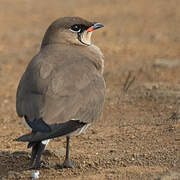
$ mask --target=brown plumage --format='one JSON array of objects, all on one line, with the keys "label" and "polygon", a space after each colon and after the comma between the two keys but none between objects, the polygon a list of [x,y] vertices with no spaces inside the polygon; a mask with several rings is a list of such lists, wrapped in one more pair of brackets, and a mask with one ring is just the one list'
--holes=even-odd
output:
[{"label": "brown plumage", "polygon": [[[44,36],[41,47],[40,52],[32,59],[22,77],[17,90],[16,106],[17,112],[20,117],[24,117],[27,123],[32,129],[32,133],[22,136],[16,140],[29,142],[29,147],[33,146],[32,159],[31,165],[36,161],[34,166],[35,168],[39,167],[40,157],[33,157],[33,153],[41,149],[42,141],[64,135],[68,136],[67,141],[69,144],[69,134],[87,126],[89,124],[98,119],[101,113],[104,101],[105,89],[105,84],[103,76],[103,56],[99,48],[91,44],[90,38],[92,31],[103,26],[102,24],[89,22],[79,17],[65,17],[57,20],[51,24]],[[68,160],[68,164],[64,163],[62,167],[70,167]],[[41,152],[35,156],[41,156]]]}]

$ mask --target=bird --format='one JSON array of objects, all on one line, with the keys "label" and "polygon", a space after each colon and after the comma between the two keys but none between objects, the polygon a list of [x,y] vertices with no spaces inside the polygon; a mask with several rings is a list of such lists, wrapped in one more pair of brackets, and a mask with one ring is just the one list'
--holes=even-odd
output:
[{"label": "bird", "polygon": [[74,167],[74,163],[69,159],[69,150],[70,138],[73,134],[78,135],[84,132],[90,124],[100,118],[103,108],[105,97],[106,84],[103,76],[104,66],[104,57],[100,49],[91,42],[91,35],[94,30],[104,27],[102,23],[88,21],[80,17],[61,17],[51,23],[44,35],[39,51],[32,59],[27,66],[26,69],[21,78],[17,89],[16,98],[16,109],[18,116],[24,119],[27,124],[31,129],[31,132],[15,139],[17,141],[26,142],[28,143],[27,147],[32,148],[29,168],[35,169],[39,169],[42,164],[41,156],[50,139],[63,136],[66,136],[66,153],[64,162],[61,164],[57,164],[57,167],[64,168],[70,168]]}]

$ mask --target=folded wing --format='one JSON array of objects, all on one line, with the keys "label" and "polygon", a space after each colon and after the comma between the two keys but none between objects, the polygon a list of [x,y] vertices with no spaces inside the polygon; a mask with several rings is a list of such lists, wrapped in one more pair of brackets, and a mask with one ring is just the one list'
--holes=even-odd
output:
[{"label": "folded wing", "polygon": [[[17,93],[17,100],[16,102],[17,112],[20,117],[25,117],[28,119],[30,127],[38,134],[34,139],[31,136],[31,141],[35,141],[50,137],[60,136],[74,131],[86,124],[92,122],[97,119],[100,115],[104,101],[105,85],[104,80],[102,76],[91,61],[87,59],[83,59],[79,60],[69,59],[65,61],[61,60],[61,64],[56,61],[52,61],[50,57],[46,57],[46,60],[37,56],[30,63],[20,82]],[[51,128],[51,133],[49,128]]]}]

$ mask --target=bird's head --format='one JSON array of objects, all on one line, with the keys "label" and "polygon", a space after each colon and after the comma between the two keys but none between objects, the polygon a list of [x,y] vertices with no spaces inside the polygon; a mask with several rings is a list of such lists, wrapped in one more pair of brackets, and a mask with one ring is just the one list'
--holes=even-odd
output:
[{"label": "bird's head", "polygon": [[44,36],[41,47],[43,47],[50,44],[67,44],[80,45],[87,46],[91,45],[91,35],[93,31],[99,28],[104,27],[101,23],[94,22],[90,22],[79,17],[64,17],[58,19],[51,24],[47,30]]}]

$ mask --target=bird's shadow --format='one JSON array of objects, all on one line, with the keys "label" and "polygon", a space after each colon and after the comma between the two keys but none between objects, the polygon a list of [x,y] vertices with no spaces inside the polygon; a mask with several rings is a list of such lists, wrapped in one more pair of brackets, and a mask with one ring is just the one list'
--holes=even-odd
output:
[{"label": "bird's shadow", "polygon": [[0,177],[7,176],[9,176],[8,175],[10,171],[15,172],[20,172],[24,170],[24,169],[28,169],[28,165],[30,156],[30,154],[29,152],[21,151],[14,151],[4,150],[0,150]]}]

